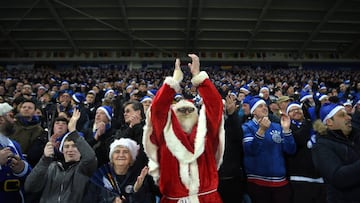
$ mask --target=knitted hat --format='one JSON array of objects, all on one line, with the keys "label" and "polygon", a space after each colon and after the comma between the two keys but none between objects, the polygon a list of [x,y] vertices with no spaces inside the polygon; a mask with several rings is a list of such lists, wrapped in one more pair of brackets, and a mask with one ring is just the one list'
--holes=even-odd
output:
[{"label": "knitted hat", "polygon": [[319,102],[320,101],[323,101],[324,99],[329,98],[329,96],[325,94],[320,94],[318,97]]},{"label": "knitted hat", "polygon": [[264,90],[267,90],[265,91],[270,92],[270,89],[266,86],[262,86],[264,87],[260,87],[262,88],[258,91],[261,92]]},{"label": "knitted hat", "polygon": [[320,118],[323,123],[326,124],[326,120],[332,117],[340,110],[344,109],[344,106],[340,105],[341,104],[329,103],[325,103],[320,109]]},{"label": "knitted hat", "polygon": [[244,92],[245,94],[250,93],[249,87],[247,84],[245,85],[240,88],[240,92]]},{"label": "knitted hat", "polygon": [[140,101],[142,103],[146,101],[152,101],[152,98],[148,96],[144,96]]},{"label": "knitted hat", "polygon": [[0,103],[0,116],[3,116],[12,110],[13,108],[12,106],[5,102],[4,103]]},{"label": "knitted hat", "polygon": [[266,104],[266,102],[262,99],[259,97],[254,97],[250,100],[249,105],[250,103],[250,113],[252,114],[257,107],[261,104]]},{"label": "knitted hat", "polygon": [[72,99],[77,103],[83,103],[85,100],[85,96],[81,93],[76,93],[72,95]]},{"label": "knitted hat", "polygon": [[115,91],[112,89],[110,89],[106,91],[104,95],[104,97],[107,97],[109,93],[114,93],[115,95]]},{"label": "knitted hat", "polygon": [[250,95],[249,95],[245,96],[245,98],[243,100],[243,105],[245,103],[246,104],[250,104],[250,102],[252,98],[252,96]]},{"label": "knitted hat", "polygon": [[286,114],[288,115],[290,108],[295,107],[301,108],[301,105],[299,103],[295,102],[290,102],[292,103],[289,103],[286,109]]},{"label": "knitted hat", "polygon": [[96,96],[96,92],[93,90],[89,90],[87,94],[94,94],[92,95]]},{"label": "knitted hat", "polygon": [[101,106],[97,108],[97,111],[102,110],[104,112],[105,112],[106,115],[109,120],[112,120],[112,108],[109,106]]},{"label": "knitted hat", "polygon": [[133,163],[135,161],[138,154],[138,152],[140,148],[138,144],[136,142],[129,138],[119,138],[121,139],[116,139],[112,142],[110,146],[109,159],[111,160],[112,155],[114,152],[116,147],[118,146],[122,146],[128,148],[130,152],[132,159]]},{"label": "knitted hat", "polygon": [[182,94],[177,93],[176,95],[175,93],[174,100],[176,100],[178,101],[184,98]]},{"label": "knitted hat", "polygon": [[305,91],[301,91],[300,96],[300,102],[302,102],[306,100],[307,99],[312,98],[312,96],[309,92]]},{"label": "knitted hat", "polygon": [[47,88],[41,85],[41,86],[38,87],[39,91],[40,89],[46,91],[47,91]]},{"label": "knitted hat", "polygon": [[237,97],[237,92],[235,91],[231,91],[231,93],[229,93],[235,97]]},{"label": "knitted hat", "polygon": [[327,90],[327,88],[324,84],[320,84],[319,89],[322,89]]},{"label": "knitted hat", "polygon": [[348,99],[346,101],[342,103],[344,107],[347,106],[351,106],[352,108],[353,104],[353,101]]},{"label": "knitted hat", "polygon": [[156,95],[157,91],[156,89],[152,89],[147,91],[147,95],[152,96],[150,97],[154,97]]}]

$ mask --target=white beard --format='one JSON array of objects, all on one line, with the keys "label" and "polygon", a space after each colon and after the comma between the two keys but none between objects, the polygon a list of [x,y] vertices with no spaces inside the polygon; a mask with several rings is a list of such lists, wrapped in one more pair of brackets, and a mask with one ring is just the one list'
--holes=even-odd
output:
[{"label": "white beard", "polygon": [[178,115],[177,113],[177,118],[183,131],[189,134],[192,130],[195,124],[196,124],[198,120],[198,116],[197,111],[194,111],[193,113],[186,115]]},{"label": "white beard", "polygon": [[[196,107],[192,102],[185,100],[180,100],[180,101],[175,104],[174,104],[173,108],[175,112],[177,118],[183,131],[189,134],[190,132],[191,134],[192,129],[194,126],[198,121],[198,111]],[[195,108],[195,111],[191,113],[187,114],[180,113],[175,109],[181,108],[183,107],[190,107]]]}]

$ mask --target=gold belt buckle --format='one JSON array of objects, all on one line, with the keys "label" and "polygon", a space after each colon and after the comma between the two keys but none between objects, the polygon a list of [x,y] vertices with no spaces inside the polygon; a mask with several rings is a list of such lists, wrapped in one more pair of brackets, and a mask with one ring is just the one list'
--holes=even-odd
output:
[{"label": "gold belt buckle", "polygon": [[19,191],[20,187],[20,180],[16,179],[7,179],[9,180],[5,180],[4,183],[4,191],[7,192]]}]

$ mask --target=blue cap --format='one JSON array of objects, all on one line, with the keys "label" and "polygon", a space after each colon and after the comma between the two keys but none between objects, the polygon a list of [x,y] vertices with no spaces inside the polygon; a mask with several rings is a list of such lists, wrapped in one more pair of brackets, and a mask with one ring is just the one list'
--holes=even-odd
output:
[{"label": "blue cap", "polygon": [[73,100],[77,103],[83,103],[85,100],[85,96],[81,93],[76,93],[72,95]]},{"label": "blue cap", "polygon": [[320,118],[323,123],[326,124],[326,120],[332,117],[340,110],[344,109],[344,106],[343,106],[339,104],[331,103],[327,103],[323,105],[322,106],[320,109]]},{"label": "blue cap", "polygon": [[266,104],[266,102],[262,99],[259,97],[253,97],[250,101],[250,113],[252,114],[257,107],[261,104]]}]

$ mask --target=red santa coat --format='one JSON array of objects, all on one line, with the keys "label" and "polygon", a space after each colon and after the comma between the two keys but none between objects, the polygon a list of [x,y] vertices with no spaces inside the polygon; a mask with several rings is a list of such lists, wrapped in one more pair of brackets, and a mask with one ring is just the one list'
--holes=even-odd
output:
[{"label": "red santa coat", "polygon": [[160,203],[173,203],[177,202],[192,203],[221,203],[222,201],[217,191],[218,183],[218,175],[217,171],[221,163],[224,150],[224,128],[223,105],[222,99],[218,91],[209,79],[205,71],[201,73],[192,79],[192,84],[198,86],[198,90],[203,100],[203,104],[200,110],[198,122],[190,134],[186,134],[182,129],[171,107],[176,90],[181,86],[171,77],[166,78],[163,85],[159,90],[151,105],[144,130],[143,142],[145,151],[149,157],[149,163],[150,173],[158,183],[160,190],[163,195]]}]

